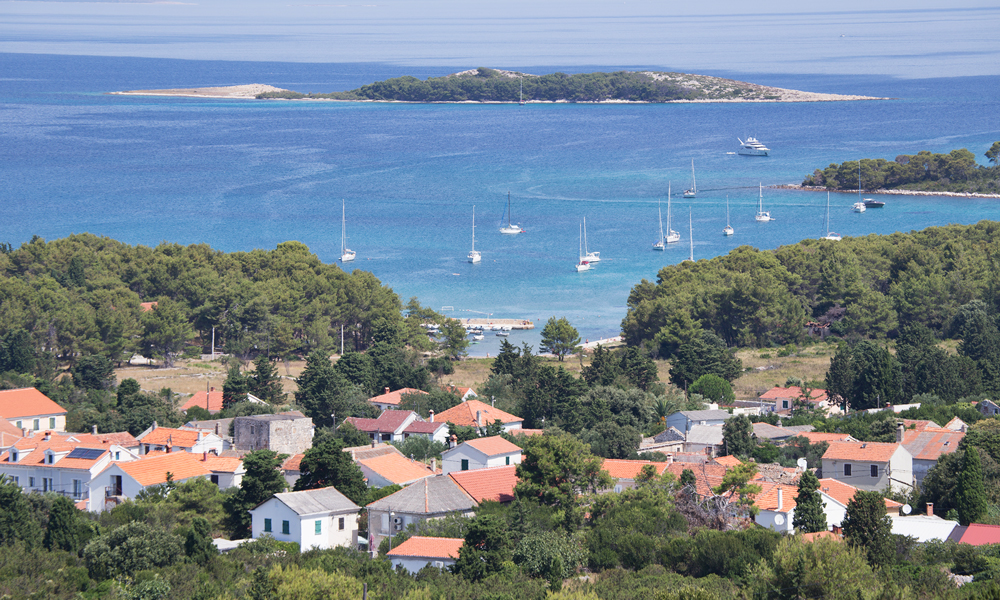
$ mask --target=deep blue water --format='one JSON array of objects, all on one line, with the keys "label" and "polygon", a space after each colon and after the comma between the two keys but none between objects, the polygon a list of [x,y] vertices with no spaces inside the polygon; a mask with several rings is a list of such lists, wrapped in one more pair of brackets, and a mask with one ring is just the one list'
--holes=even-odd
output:
[{"label": "deep blue water", "polygon": [[[764,204],[778,220],[764,225],[753,222],[759,184],[797,183],[815,168],[861,157],[894,158],[897,154],[969,148],[979,158],[1000,135],[1000,76],[906,79],[875,76],[714,73],[771,85],[812,91],[892,97],[886,101],[777,104],[585,105],[442,105],[220,100],[114,96],[109,91],[261,82],[302,91],[346,90],[385,77],[441,75],[469,66],[405,68],[381,63],[319,64],[0,54],[0,240],[20,244],[36,234],[48,239],[86,231],[134,244],[205,243],[225,251],[271,248],[285,240],[300,240],[329,263],[339,255],[341,201],[346,202],[350,245],[359,255],[352,267],[370,270],[405,299],[415,296],[431,308],[455,307],[454,315],[539,319],[566,315],[587,339],[616,335],[630,286],[689,256],[688,213],[691,212],[696,260],[716,256],[744,244],[767,249],[824,234],[825,194],[764,189]],[[887,208],[858,215],[848,210],[856,195],[833,194],[830,227],[846,236],[916,230],[931,226],[1000,218],[999,200],[886,196]],[[674,189],[673,228],[682,231],[682,242],[663,253],[653,252],[658,199],[665,204],[669,181]],[[589,273],[576,274],[579,222],[586,216],[590,247],[606,260]],[[747,135],[755,135],[772,148],[773,157],[757,158],[729,155]],[[498,234],[509,190],[515,218],[528,232],[515,238]],[[467,265],[473,204],[477,215],[477,245],[484,263]],[[680,192],[690,186],[690,161],[694,158],[700,195],[695,201],[680,199]],[[528,72],[588,71],[589,65],[525,67]],[[723,238],[727,195],[736,236]],[[498,341],[490,338],[472,353],[494,352]],[[510,338],[537,344],[537,332]]]}]

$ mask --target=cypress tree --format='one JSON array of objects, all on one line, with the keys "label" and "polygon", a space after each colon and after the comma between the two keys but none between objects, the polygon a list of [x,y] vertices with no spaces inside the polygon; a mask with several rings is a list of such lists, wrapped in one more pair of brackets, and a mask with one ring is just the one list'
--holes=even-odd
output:
[{"label": "cypress tree", "polygon": [[223,409],[228,408],[234,404],[245,401],[249,390],[249,381],[247,377],[240,372],[239,364],[234,363],[230,368],[223,386]]},{"label": "cypress tree", "polygon": [[824,504],[818,491],[819,487],[819,480],[812,471],[806,470],[800,478],[793,521],[793,526],[804,533],[812,533],[826,530],[826,517],[823,510]]},{"label": "cypress tree", "polygon": [[965,526],[980,520],[987,511],[987,502],[984,484],[984,476],[980,459],[977,450],[973,447],[968,447],[965,451],[962,463],[962,469],[959,479],[956,494],[956,502],[960,523]]},{"label": "cypress tree", "polygon": [[891,533],[892,523],[885,511],[885,499],[879,492],[858,490],[847,506],[846,515],[843,521],[843,531],[849,545],[865,551],[869,563],[872,567],[885,566],[892,560],[894,549]]},{"label": "cypress tree", "polygon": [[271,404],[281,404],[285,397],[277,370],[269,358],[262,354],[255,360],[255,371],[253,375],[248,378],[249,392],[261,399]]}]

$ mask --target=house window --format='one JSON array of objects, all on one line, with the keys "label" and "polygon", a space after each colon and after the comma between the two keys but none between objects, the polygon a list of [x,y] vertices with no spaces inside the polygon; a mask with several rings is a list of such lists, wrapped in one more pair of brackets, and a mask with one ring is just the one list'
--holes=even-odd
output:
[{"label": "house window", "polygon": [[315,530],[315,534],[318,535],[322,533],[322,520],[316,520],[314,524]]},{"label": "house window", "polygon": [[506,458],[506,465],[510,466],[510,458],[508,455]]},{"label": "house window", "polygon": [[43,491],[47,492],[50,491],[54,491],[54,486],[52,478],[43,478]]},{"label": "house window", "polygon": [[789,408],[788,400],[783,400],[782,403],[782,407],[785,409]]},{"label": "house window", "polygon": [[269,518],[265,518],[264,521],[264,527],[263,531],[266,532],[272,532],[272,520]]},{"label": "house window", "polygon": [[37,432],[40,428],[40,419],[34,419],[33,422],[33,429]]},{"label": "house window", "polygon": [[852,465],[850,463],[846,463],[844,466],[844,476],[846,477],[850,477],[852,473],[851,470]]},{"label": "house window", "polygon": [[217,486],[219,485],[219,476],[217,475],[211,475],[210,478],[211,482]]},{"label": "house window", "polygon": [[113,459],[117,461],[120,460],[120,451],[116,451],[115,454],[115,459]]},{"label": "house window", "polygon": [[250,427],[250,434],[253,435],[255,434],[255,427],[256,426],[252,425]]},{"label": "house window", "polygon": [[393,434],[382,434],[381,437],[381,441],[387,441],[385,442],[391,441],[391,435]]},{"label": "house window", "polygon": [[54,462],[54,454],[50,453],[48,454],[47,455],[46,460],[47,464],[53,464]]},{"label": "house window", "polygon": [[469,470],[469,460],[467,459],[461,459],[461,471],[465,471]]},{"label": "house window", "polygon": [[338,521],[338,527],[341,531],[345,529],[345,519],[344,517],[340,517]]},{"label": "house window", "polygon": [[74,498],[79,499],[82,494],[82,481],[74,479],[73,482],[73,494]]},{"label": "house window", "polygon": [[14,476],[13,478],[12,476],[12,480],[15,485],[19,485],[19,478],[18,476]]},{"label": "house window", "polygon": [[49,420],[49,428],[51,429],[55,429],[56,427],[56,421],[55,417],[50,417]]},{"label": "house window", "polygon": [[18,455],[17,451],[12,449],[10,452],[10,462],[17,462],[18,460]]},{"label": "house window", "polygon": [[35,478],[33,477],[29,477],[29,486],[30,488],[34,488],[35,486]]},{"label": "house window", "polygon": [[286,534],[290,534],[290,522],[286,520],[282,520],[282,533],[288,535]]},{"label": "house window", "polygon": [[23,422],[19,420],[16,423],[16,427],[19,429],[23,428]]},{"label": "house window", "polygon": [[877,478],[878,476],[878,466],[876,465],[871,465],[870,468],[870,474],[872,478]]}]

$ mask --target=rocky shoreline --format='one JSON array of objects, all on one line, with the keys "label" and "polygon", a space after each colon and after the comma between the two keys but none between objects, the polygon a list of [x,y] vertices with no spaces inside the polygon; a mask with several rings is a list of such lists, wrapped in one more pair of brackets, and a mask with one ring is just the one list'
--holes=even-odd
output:
[{"label": "rocky shoreline", "polygon": [[113,92],[109,93],[116,95],[168,96],[177,97],[212,98],[230,98],[253,99],[259,94],[271,92],[284,92],[288,90],[265,84],[246,84],[244,85],[214,87],[147,90],[134,90]]},{"label": "rocky shoreline", "polygon": [[[867,190],[863,190],[863,194],[882,195],[927,196],[957,197],[980,198],[1000,198],[1000,194],[961,193],[957,192],[933,191],[902,190],[896,189],[880,189],[875,191]],[[768,188],[779,189],[825,192],[828,188],[816,186],[805,186],[794,184],[769,185]],[[855,192],[858,190],[831,190],[829,191],[848,192]]]}]

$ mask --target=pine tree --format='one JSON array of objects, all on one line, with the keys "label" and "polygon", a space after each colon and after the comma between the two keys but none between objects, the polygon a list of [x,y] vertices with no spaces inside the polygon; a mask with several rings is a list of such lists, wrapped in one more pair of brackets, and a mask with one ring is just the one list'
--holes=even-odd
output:
[{"label": "pine tree", "polygon": [[280,404],[284,402],[285,397],[277,370],[272,362],[262,353],[255,362],[255,373],[249,377],[249,392],[270,404]]},{"label": "pine tree", "polygon": [[825,514],[823,510],[824,504],[818,491],[819,487],[819,481],[814,472],[806,470],[800,478],[796,500],[793,523],[794,527],[804,533],[811,533],[825,531],[827,526]]},{"label": "pine tree", "polygon": [[753,452],[755,445],[755,441],[752,435],[753,431],[752,425],[748,417],[744,415],[737,415],[727,420],[723,426],[723,432],[724,446],[726,455],[734,456],[749,457]]},{"label": "pine tree", "polygon": [[246,397],[249,390],[249,382],[247,377],[240,372],[239,364],[234,363],[230,368],[223,386],[223,409],[228,408],[237,403],[246,401]]},{"label": "pine tree", "polygon": [[69,499],[60,496],[55,498],[50,510],[48,523],[43,541],[45,548],[49,550],[57,549],[72,552],[78,551],[83,544],[81,534],[84,533],[78,523],[77,516],[77,510]]},{"label": "pine tree", "polygon": [[973,447],[968,447],[965,451],[962,463],[962,470],[960,475],[956,492],[956,503],[960,522],[964,527],[979,520],[985,515],[987,509],[987,501],[984,484],[984,475],[980,459],[977,450]]},{"label": "pine tree", "polygon": [[270,450],[258,450],[244,456],[243,463],[246,473],[243,478],[239,490],[226,498],[223,505],[227,513],[226,524],[234,539],[249,537],[251,533],[251,518],[248,511],[276,494],[285,491],[286,484],[279,467],[287,456]]},{"label": "pine tree", "polygon": [[311,448],[307,450],[300,464],[301,475],[294,485],[295,491],[323,488],[332,486],[353,502],[360,505],[365,505],[368,490],[361,470],[348,454],[343,451],[344,442],[329,435],[317,439]]}]

